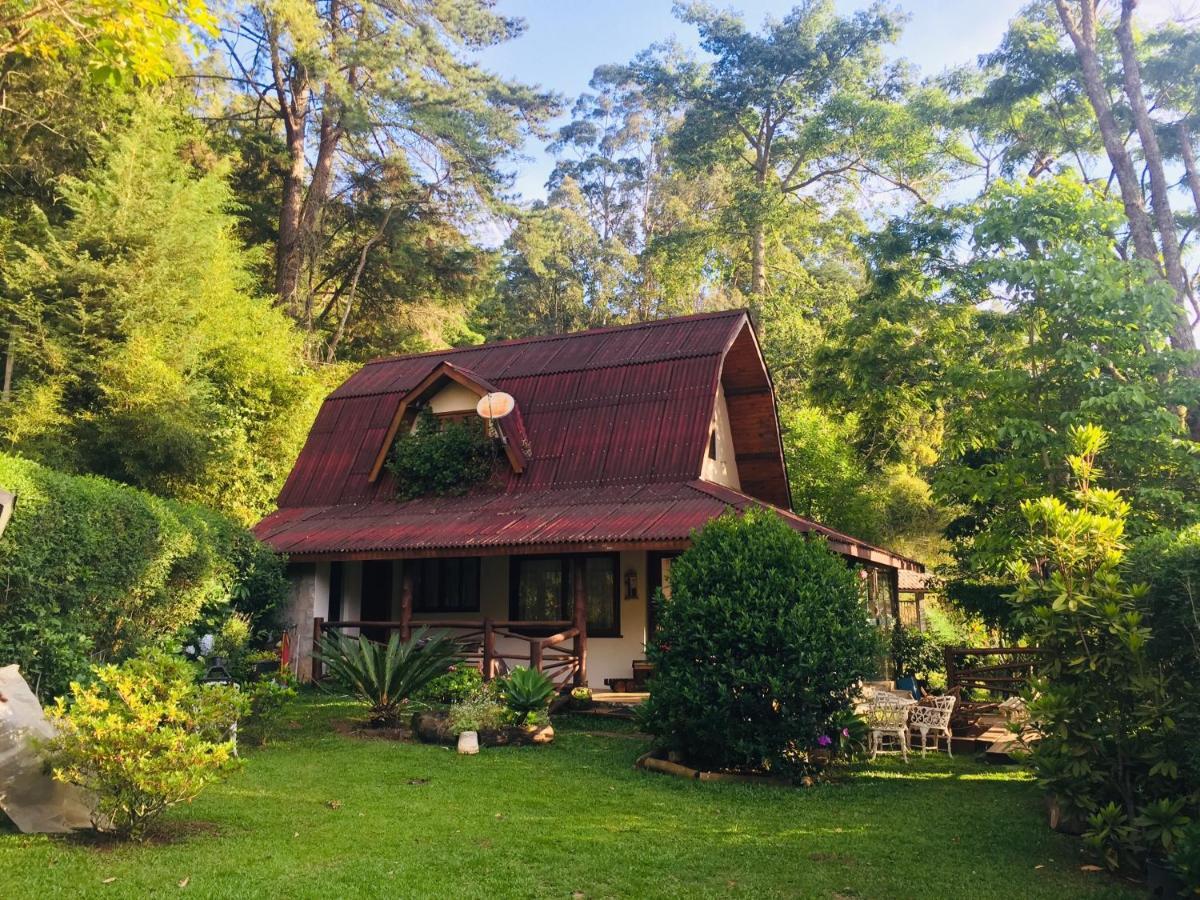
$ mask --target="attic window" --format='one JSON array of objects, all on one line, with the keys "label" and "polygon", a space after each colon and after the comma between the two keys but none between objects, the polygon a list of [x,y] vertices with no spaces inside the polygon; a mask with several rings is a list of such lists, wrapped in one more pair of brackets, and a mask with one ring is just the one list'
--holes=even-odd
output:
[{"label": "attic window", "polygon": [[718,459],[717,442],[717,435],[715,427],[710,433],[708,448],[708,457],[713,460]]}]

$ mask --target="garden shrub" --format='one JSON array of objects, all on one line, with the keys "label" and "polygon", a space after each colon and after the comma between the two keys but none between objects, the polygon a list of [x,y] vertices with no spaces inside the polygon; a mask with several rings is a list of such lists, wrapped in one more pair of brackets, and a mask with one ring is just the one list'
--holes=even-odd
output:
[{"label": "garden shrub", "polygon": [[1155,637],[1144,616],[1146,587],[1125,582],[1120,569],[1129,504],[1116,492],[1098,487],[1097,457],[1105,443],[1104,432],[1092,425],[1071,429],[1074,452],[1069,458],[1073,506],[1053,496],[1021,504],[1030,530],[1021,559],[1010,567],[1019,585],[1012,598],[1017,619],[1036,645],[1048,651],[1032,681],[1028,698],[1030,720],[1042,737],[1032,745],[1030,759],[1040,784],[1050,792],[1066,819],[1086,823],[1085,842],[1108,867],[1138,869],[1148,854],[1162,858],[1171,852],[1177,834],[1197,812],[1197,785],[1189,785],[1179,756],[1183,747],[1178,725],[1191,700],[1178,692],[1172,677],[1150,656]]},{"label": "garden shrub", "polygon": [[441,633],[430,636],[427,628],[420,628],[406,642],[393,632],[385,645],[362,636],[349,637],[339,632],[327,632],[321,639],[316,657],[325,664],[332,683],[347,691],[370,707],[369,724],[373,727],[393,727],[399,722],[403,707],[434,680],[463,661],[462,645],[451,636]]},{"label": "garden shrub", "polygon": [[453,666],[450,671],[434,679],[413,697],[414,701],[429,705],[446,706],[461,702],[476,691],[483,683],[482,672],[470,665]]},{"label": "garden shrub", "polygon": [[247,704],[246,716],[239,723],[238,738],[254,746],[263,746],[276,736],[287,708],[297,695],[290,669],[282,671],[248,684],[243,688]]},{"label": "garden shrub", "polygon": [[849,708],[859,680],[871,673],[880,643],[868,618],[865,600],[855,573],[819,539],[806,539],[769,510],[751,509],[743,515],[728,513],[708,523],[694,538],[693,546],[672,564],[671,599],[665,603],[658,595],[658,642],[647,650],[654,669],[643,717],[644,726],[690,763],[711,768],[764,768],[794,772],[807,767],[806,755],[837,716]]},{"label": "garden shrub", "polygon": [[406,500],[431,494],[440,495],[463,494],[472,486],[487,480],[493,473],[497,457],[496,442],[487,435],[480,420],[438,422],[430,410],[424,409],[418,417],[415,430],[398,438],[394,444],[387,465],[394,477],[398,499]]},{"label": "garden shrub", "polygon": [[515,724],[519,726],[527,723],[531,718],[545,712],[556,691],[553,681],[544,673],[525,667],[517,667],[499,683],[506,708],[515,714]]},{"label": "garden shrub", "polygon": [[945,672],[944,646],[930,633],[897,624],[893,629],[891,641],[891,653],[896,672],[897,678],[911,676],[927,681],[932,676]]},{"label": "garden shrub", "polygon": [[238,524],[215,512],[170,501],[94,476],[69,476],[12,456],[0,455],[0,486],[18,495],[13,517],[0,542],[0,664],[16,662],[42,698],[64,691],[72,679],[83,675],[91,662],[123,659],[141,647],[174,635],[197,619],[204,609],[242,608],[261,626],[286,596],[287,584],[282,561]]},{"label": "garden shrub", "polygon": [[120,664],[95,667],[89,684],[72,683],[69,701],[61,697],[48,712],[59,733],[45,745],[54,777],[92,792],[96,799],[95,824],[122,837],[140,838],[159,815],[173,805],[194,799],[204,788],[237,765],[229,729],[245,711],[245,700],[233,687],[197,683],[194,665],[161,651],[149,651]]},{"label": "garden shrub", "polygon": [[495,681],[490,684],[481,684],[474,690],[451,706],[448,715],[448,727],[452,734],[460,734],[466,731],[487,731],[500,727],[505,709],[496,696]]}]

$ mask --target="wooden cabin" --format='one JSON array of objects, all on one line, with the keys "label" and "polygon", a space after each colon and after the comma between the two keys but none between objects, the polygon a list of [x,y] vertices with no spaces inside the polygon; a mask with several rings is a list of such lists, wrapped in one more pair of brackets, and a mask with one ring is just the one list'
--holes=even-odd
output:
[{"label": "wooden cabin", "polygon": [[[365,365],[326,399],[272,514],[257,524],[256,535],[288,558],[293,587],[287,618],[302,679],[313,676],[313,637],[331,628],[382,638],[394,630],[406,636],[423,624],[455,631],[488,676],[518,665],[534,665],[564,683],[626,688],[644,672],[644,648],[656,631],[651,598],[660,587],[668,597],[671,560],[689,546],[689,534],[723,512],[759,504],[773,509],[799,532],[820,535],[861,572],[874,614],[881,627],[895,620],[899,571],[921,571],[921,564],[793,514],[772,384],[749,315],[736,310],[382,359]],[[491,481],[460,496],[425,496],[402,502],[386,462],[394,441],[410,431],[419,412],[474,421],[479,398],[499,391],[515,398],[515,410],[494,422],[498,469]]]}]

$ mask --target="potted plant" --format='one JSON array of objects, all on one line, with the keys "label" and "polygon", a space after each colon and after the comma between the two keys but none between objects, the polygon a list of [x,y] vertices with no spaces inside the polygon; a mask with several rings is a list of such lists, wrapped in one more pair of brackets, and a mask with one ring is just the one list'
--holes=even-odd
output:
[{"label": "potted plant", "polygon": [[458,734],[457,745],[458,752],[465,755],[473,755],[479,752],[479,735],[481,731],[493,730],[499,726],[502,710],[500,704],[496,701],[489,687],[485,685],[475,691],[460,702],[451,706],[448,716],[448,723],[451,734]]},{"label": "potted plant", "polygon": [[593,704],[593,699],[591,690],[587,687],[575,687],[570,693],[570,699],[569,704],[571,709],[578,710],[583,710],[590,709]]}]

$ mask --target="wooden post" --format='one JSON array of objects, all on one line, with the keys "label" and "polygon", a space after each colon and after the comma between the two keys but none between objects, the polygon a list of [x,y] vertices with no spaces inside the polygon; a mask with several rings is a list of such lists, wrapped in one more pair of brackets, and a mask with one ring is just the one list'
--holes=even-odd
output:
[{"label": "wooden post", "polygon": [[411,639],[412,628],[411,626],[413,606],[413,582],[412,567],[402,560],[401,599],[400,619],[401,625],[401,640],[406,642]]},{"label": "wooden post", "polygon": [[944,656],[946,673],[947,691],[957,685],[957,679],[956,658],[954,648],[947,647],[944,651]]},{"label": "wooden post", "polygon": [[535,671],[542,672],[543,641],[539,640],[530,641],[530,668]]},{"label": "wooden post", "polygon": [[485,618],[483,624],[483,651],[482,672],[484,681],[490,681],[494,676],[495,640],[494,626],[491,618]]},{"label": "wooden post", "polygon": [[587,686],[587,599],[585,575],[583,566],[580,562],[574,568],[574,582],[573,586],[574,608],[574,627],[579,631],[574,640],[574,647],[576,659],[575,686]]},{"label": "wooden post", "polygon": [[313,625],[313,655],[311,663],[311,678],[314,682],[320,680],[322,672],[321,664],[315,655],[319,651],[321,639],[323,634],[324,618],[319,616],[314,618]]}]

